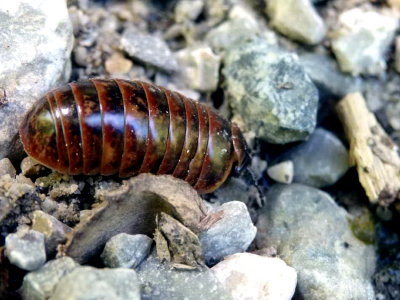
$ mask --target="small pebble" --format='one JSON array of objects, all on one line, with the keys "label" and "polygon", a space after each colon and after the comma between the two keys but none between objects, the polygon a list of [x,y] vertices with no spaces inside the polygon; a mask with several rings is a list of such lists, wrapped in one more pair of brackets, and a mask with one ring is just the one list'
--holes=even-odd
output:
[{"label": "small pebble", "polygon": [[6,249],[6,255],[11,263],[24,270],[31,271],[35,270],[41,267],[46,261],[45,241],[45,237],[42,233],[32,230],[21,230],[16,233],[7,235],[5,243]]},{"label": "small pebble", "polygon": [[4,158],[0,160],[0,177],[7,174],[11,177],[14,178],[16,175],[16,171],[10,160],[8,158]]},{"label": "small pebble", "polygon": [[184,0],[180,1],[176,4],[174,13],[175,15],[175,22],[177,23],[181,23],[187,21],[192,21],[196,19],[201,13],[203,9],[204,5],[204,4],[203,0]]},{"label": "small pebble", "polygon": [[28,176],[34,176],[38,175],[47,168],[45,168],[45,167],[38,162],[32,158],[28,156],[23,159],[20,164],[21,172],[23,175]]},{"label": "small pebble", "polygon": [[153,241],[152,239],[145,235],[140,234],[132,235],[124,233],[120,233],[111,238],[106,244],[101,257],[105,266],[111,268],[135,268],[149,255]]},{"label": "small pebble", "polygon": [[179,68],[176,60],[168,46],[163,39],[155,35],[151,35],[132,27],[124,31],[121,38],[121,47],[128,55],[145,63],[167,71],[175,71]]},{"label": "small pebble", "polygon": [[58,220],[52,216],[40,210],[33,211],[32,225],[32,229],[39,232],[44,233],[45,237],[46,252],[49,257],[54,254],[57,248],[58,244],[64,242],[66,238],[66,234],[72,230],[72,229]]},{"label": "small pebble", "polygon": [[282,260],[278,258],[265,257],[249,253],[239,253],[227,257],[221,262],[216,265],[211,269],[214,274],[227,290],[231,291],[233,300],[257,300],[261,299],[266,300],[288,300],[292,299],[297,283],[297,274],[295,269],[289,266]]},{"label": "small pebble", "polygon": [[204,92],[214,91],[217,87],[219,76],[220,58],[218,55],[214,54],[210,47],[206,46],[197,46],[195,47],[187,48],[182,50],[177,53],[177,58],[179,63],[182,68],[182,76],[188,86],[193,89]]},{"label": "small pebble", "polygon": [[223,204],[218,208],[210,213],[206,218],[215,220],[202,232],[201,232],[199,237],[203,248],[203,252],[205,260],[208,265],[212,265],[223,259],[226,256],[236,253],[246,251],[256,235],[256,228],[253,224],[246,206],[244,203],[237,201],[232,201]]},{"label": "small pebble", "polygon": [[395,47],[395,68],[398,73],[400,73],[400,36],[398,36],[397,38],[396,36]]},{"label": "small pebble", "polygon": [[267,13],[271,20],[272,26],[276,28],[281,33],[294,40],[307,44],[315,45],[321,42],[326,33],[326,28],[323,21],[314,8],[310,0],[268,0],[270,1],[265,1],[267,5]]},{"label": "small pebble", "polygon": [[107,72],[111,74],[123,74],[128,73],[131,69],[133,65],[132,61],[128,59],[127,59],[121,54],[117,52],[111,55],[105,62],[105,67]]},{"label": "small pebble", "polygon": [[292,183],[294,174],[294,168],[293,163],[291,160],[287,160],[272,166],[268,168],[267,173],[269,177],[278,182],[283,183],[289,184]]},{"label": "small pebble", "polygon": [[381,74],[385,71],[386,67],[385,55],[393,41],[395,32],[398,26],[398,19],[391,15],[386,15],[370,10],[364,10],[360,8],[353,8],[342,13],[339,17],[339,28],[333,34],[332,45],[332,49],[340,65],[342,71],[351,73],[355,75],[361,74],[366,75],[377,75]]},{"label": "small pebble", "polygon": [[74,270],[61,278],[49,300],[58,300],[62,299],[77,300],[108,299],[119,300],[140,300],[140,287],[135,270],[123,268],[111,269],[97,269],[93,267],[86,266],[74,268]]},{"label": "small pebble", "polygon": [[28,273],[24,278],[22,289],[22,293],[25,299],[34,300],[40,300],[47,299],[51,296],[53,292],[55,287],[61,279],[64,276],[79,266],[72,258],[68,257],[61,257],[61,258],[47,262],[42,268],[33,272]]}]

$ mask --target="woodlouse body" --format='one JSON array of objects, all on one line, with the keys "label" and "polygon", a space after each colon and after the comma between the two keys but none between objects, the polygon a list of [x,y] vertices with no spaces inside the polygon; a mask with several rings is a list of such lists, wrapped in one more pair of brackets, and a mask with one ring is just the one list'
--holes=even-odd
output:
[{"label": "woodlouse body", "polygon": [[27,115],[20,126],[20,136],[26,152],[32,157],[44,165],[61,173],[90,175],[95,174],[110,175],[117,174],[121,177],[128,177],[140,173],[168,174],[184,179],[201,193],[211,192],[221,185],[227,178],[233,165],[238,172],[244,167],[249,158],[246,144],[238,127],[221,118],[210,108],[180,94],[152,84],[137,81],[92,79],[87,81],[75,82],[47,93]]}]

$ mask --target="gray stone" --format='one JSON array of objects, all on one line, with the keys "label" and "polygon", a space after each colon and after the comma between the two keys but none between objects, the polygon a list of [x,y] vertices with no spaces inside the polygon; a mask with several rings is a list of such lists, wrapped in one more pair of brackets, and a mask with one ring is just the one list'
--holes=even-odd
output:
[{"label": "gray stone", "polygon": [[321,42],[326,34],[326,28],[323,21],[314,8],[310,0],[269,0],[266,1],[267,7],[267,13],[271,21],[273,27],[283,34],[292,39],[300,42],[313,45]]},{"label": "gray stone", "polygon": [[294,175],[293,182],[300,183],[320,188],[328,186],[333,184],[345,174],[349,167],[349,159],[348,152],[341,141],[336,136],[330,132],[321,128],[317,128],[307,141],[291,150],[287,153],[284,153],[279,160],[290,160],[293,162],[294,170]]},{"label": "gray stone", "polygon": [[143,32],[133,27],[130,27],[124,31],[121,37],[121,48],[130,56],[142,62],[167,71],[177,71],[178,65],[176,60],[168,46],[161,38],[155,35],[151,35]]},{"label": "gray stone", "polygon": [[64,224],[54,217],[40,210],[35,210],[32,215],[32,229],[39,232],[43,233],[45,237],[45,241],[46,251],[47,255],[50,256],[54,255],[56,251],[59,244],[65,242],[66,238],[66,234],[72,230],[71,228]]},{"label": "gray stone", "polygon": [[292,161],[290,160],[286,160],[272,166],[268,168],[267,173],[269,177],[278,182],[283,183],[289,184],[292,183],[294,175],[294,166]]},{"label": "gray stone", "polygon": [[300,54],[300,61],[306,72],[311,78],[315,85],[319,88],[320,94],[328,97],[333,96],[340,98],[352,92],[359,91],[362,81],[360,78],[344,74],[339,69],[337,62],[326,54],[312,53]]},{"label": "gray stone", "polygon": [[258,248],[271,247],[277,249],[279,256],[298,271],[298,290],[300,298],[309,299],[375,299],[370,279],[374,271],[375,261],[374,247],[366,244],[355,238],[350,228],[349,220],[351,217],[343,208],[339,207],[329,195],[317,189],[297,184],[287,185],[276,184],[266,194],[267,203],[260,215],[257,224],[258,231],[257,244]]},{"label": "gray stone", "polygon": [[315,128],[318,103],[318,91],[300,64],[296,54],[288,52],[261,39],[257,39],[246,43],[242,43],[236,47],[229,50],[224,58],[225,66],[223,70],[226,80],[227,94],[234,114],[241,118],[248,130],[252,130],[259,137],[273,143],[286,143],[305,139]]},{"label": "gray stone", "polygon": [[231,291],[234,300],[257,300],[261,299],[268,300],[288,300],[292,299],[296,287],[297,279],[297,274],[295,269],[289,266],[281,259],[273,257],[265,257],[249,253],[238,253],[228,257],[211,269],[214,274],[227,290]]},{"label": "gray stone", "polygon": [[210,265],[214,264],[221,260],[226,256],[240,252],[245,252],[253,240],[256,234],[257,229],[253,224],[246,206],[244,203],[237,201],[231,201],[224,204],[210,213],[206,218],[214,220],[204,231],[200,233],[199,238],[202,245],[204,257],[207,264]]},{"label": "gray stone", "polygon": [[218,280],[208,268],[204,268],[200,270],[193,270],[177,269],[173,268],[171,264],[166,262],[162,262],[152,255],[146,261],[141,264],[138,270],[138,277],[142,285],[142,300],[186,299],[191,300],[203,299],[212,300],[225,300],[232,299],[230,295],[219,282]]},{"label": "gray stone", "polygon": [[98,269],[86,266],[76,268],[62,278],[57,285],[52,296],[48,299],[53,300],[65,299],[72,300],[106,299],[121,300],[140,300],[140,287],[136,272],[134,270],[122,268],[110,269]]},{"label": "gray stone", "polygon": [[43,234],[39,232],[31,230],[21,230],[16,233],[7,235],[5,242],[6,250],[6,254],[10,262],[15,265],[24,270],[31,271],[35,270],[41,267],[46,261],[45,243],[44,242],[45,238]]},{"label": "gray stone", "polygon": [[205,0],[205,11],[207,16],[210,23],[215,24],[220,22],[225,19],[232,7],[242,1],[240,0]]},{"label": "gray stone", "polygon": [[47,262],[43,267],[36,271],[28,273],[24,278],[22,288],[22,292],[24,299],[35,300],[40,300],[47,299],[51,296],[53,292],[55,287],[61,279],[64,276],[79,266],[72,258],[67,257],[63,257],[58,259]]},{"label": "gray stone", "polygon": [[8,158],[4,158],[0,160],[0,177],[7,174],[11,177],[14,178],[16,175],[16,171],[10,160]]},{"label": "gray stone", "polygon": [[353,8],[342,13],[339,17],[339,27],[332,36],[332,49],[340,65],[342,71],[354,74],[377,75],[382,74],[386,68],[385,56],[394,38],[395,32],[398,26],[398,22],[397,18],[391,15],[384,15],[372,10],[368,11],[358,8]]},{"label": "gray stone", "polygon": [[123,267],[124,268],[135,268],[149,255],[153,241],[152,239],[145,235],[140,234],[132,235],[124,233],[120,233],[111,238],[106,244],[101,257],[106,267],[115,268]]},{"label": "gray stone", "polygon": [[0,72],[0,158],[7,157],[18,129],[17,125],[30,107],[35,103],[37,99],[50,89],[55,87],[68,80],[70,72],[70,55],[73,43],[72,27],[69,18],[65,0],[48,0],[44,1],[28,0],[17,0],[3,2],[0,8],[0,55],[1,59]]},{"label": "gray stone", "polygon": [[208,92],[216,90],[219,79],[220,56],[214,54],[211,48],[205,45],[199,45],[180,50],[177,54],[177,59],[181,68],[182,79],[186,82],[186,85],[193,89],[204,92]]}]

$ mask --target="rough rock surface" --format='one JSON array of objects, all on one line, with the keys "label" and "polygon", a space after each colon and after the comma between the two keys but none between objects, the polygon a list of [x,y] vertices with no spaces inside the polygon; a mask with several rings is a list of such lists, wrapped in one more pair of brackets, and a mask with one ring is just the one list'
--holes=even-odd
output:
[{"label": "rough rock surface", "polygon": [[0,177],[7,174],[12,178],[14,178],[16,175],[16,171],[10,160],[8,158],[4,158],[0,160]]},{"label": "rough rock surface", "polygon": [[205,268],[201,270],[182,270],[174,269],[169,263],[160,261],[152,255],[142,263],[137,271],[139,279],[142,285],[142,300],[187,299],[197,299],[220,300],[225,300],[232,299],[230,295],[209,269]]},{"label": "rough rock surface", "polygon": [[244,203],[237,201],[231,201],[224,204],[210,213],[202,222],[206,227],[199,237],[202,245],[204,257],[207,264],[214,264],[222,259],[226,256],[236,253],[246,251],[253,240],[256,234],[257,229],[253,224],[246,206]]},{"label": "rough rock surface", "polygon": [[294,172],[293,182],[300,183],[320,188],[334,184],[339,179],[342,177],[349,167],[349,157],[348,152],[341,141],[332,133],[322,128],[317,128],[307,141],[300,145],[291,149],[288,153],[284,153],[279,160],[289,160],[293,162]]},{"label": "rough rock surface", "polygon": [[14,234],[9,234],[6,238],[6,254],[10,262],[15,265],[22,269],[30,271],[35,270],[41,267],[46,261],[45,243],[44,241],[45,239],[43,234],[39,232],[31,230],[21,230]]},{"label": "rough rock surface", "polygon": [[359,8],[354,8],[342,13],[339,18],[339,29],[334,33],[332,41],[332,49],[340,65],[342,71],[354,74],[377,75],[381,74],[386,68],[386,63],[384,55],[386,54],[394,38],[395,32],[398,26],[398,19],[391,15],[386,15],[373,11],[364,10]]},{"label": "rough rock surface", "polygon": [[258,231],[257,240],[258,247],[275,247],[280,257],[298,271],[298,290],[303,299],[374,299],[374,292],[370,280],[374,271],[375,261],[374,247],[367,245],[355,238],[350,228],[349,220],[350,216],[343,208],[338,206],[329,195],[314,188],[297,184],[285,185],[277,184],[270,189],[266,196],[268,201],[259,218],[257,224]]},{"label": "rough rock surface", "polygon": [[111,238],[106,244],[101,257],[106,267],[115,268],[135,268],[149,255],[153,241],[152,239],[145,235],[139,234],[134,235],[130,235],[125,233],[121,233]]},{"label": "rough rock surface", "polygon": [[107,299],[124,300],[140,300],[140,287],[136,272],[134,270],[122,268],[110,269],[98,269],[91,267],[85,266],[76,268],[63,277],[61,279],[55,288],[50,300],[66,299],[73,300]]},{"label": "rough rock surface", "polygon": [[259,137],[273,143],[286,143],[305,139],[314,129],[316,122],[316,115],[318,104],[318,91],[300,64],[297,55],[271,45],[261,39],[256,39],[249,42],[243,43],[227,52],[224,60],[225,64],[223,72],[225,76],[228,98],[234,113],[241,117],[248,130],[252,130]]},{"label": "rough rock surface", "polygon": [[297,275],[296,270],[288,266],[285,262],[278,258],[260,256],[255,254],[247,253],[239,253],[227,257],[211,269],[214,274],[227,290],[231,291],[234,300],[257,300],[261,299],[266,300],[291,300],[295,291],[297,280]]},{"label": "rough rock surface", "polygon": [[56,286],[62,277],[69,273],[77,267],[79,266],[74,260],[68,257],[63,257],[58,259],[47,262],[43,267],[36,271],[28,273],[24,278],[22,289],[22,293],[25,299],[38,300],[48,299],[52,294]]},{"label": "rough rock surface", "polygon": [[267,8],[267,13],[271,20],[272,26],[276,28],[281,33],[294,40],[313,45],[321,42],[325,35],[326,29],[323,21],[314,8],[310,0],[288,0],[284,1],[280,0],[266,0]]},{"label": "rough rock surface", "polygon": [[29,0],[16,0],[3,2],[0,8],[0,55],[1,59],[0,70],[0,142],[0,158],[7,156],[18,128],[18,124],[25,113],[42,94],[68,80],[70,72],[70,55],[73,43],[72,28],[69,18],[65,0],[47,0],[43,1]]}]

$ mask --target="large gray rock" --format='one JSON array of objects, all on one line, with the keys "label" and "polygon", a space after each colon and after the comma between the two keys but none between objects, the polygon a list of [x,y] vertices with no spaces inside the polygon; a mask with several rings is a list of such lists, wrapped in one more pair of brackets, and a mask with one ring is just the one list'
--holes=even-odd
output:
[{"label": "large gray rock", "polygon": [[374,247],[363,243],[354,236],[350,228],[349,222],[350,216],[343,208],[339,207],[329,195],[314,188],[297,184],[287,185],[278,184],[272,187],[266,195],[268,201],[257,222],[258,233],[257,238],[258,247],[275,247],[280,257],[297,270],[298,274],[298,290],[303,299],[375,299],[370,279],[374,271],[375,261]]},{"label": "large gray rock", "polygon": [[136,272],[134,270],[122,268],[110,269],[98,269],[86,266],[84,267],[78,267],[60,279],[52,295],[49,299],[53,300],[65,299],[72,300],[109,299],[118,300],[140,300],[140,287]]},{"label": "large gray rock", "polygon": [[231,291],[234,300],[240,300],[244,299],[249,300],[288,300],[292,299],[296,287],[297,279],[297,274],[295,269],[288,266],[285,262],[278,258],[272,257],[265,257],[249,253],[238,253],[228,257],[216,265],[211,270],[218,279],[227,289]]},{"label": "large gray rock", "polygon": [[304,139],[315,129],[318,100],[318,91],[300,64],[297,55],[286,51],[276,46],[271,45],[262,39],[256,39],[249,42],[243,43],[229,50],[225,57],[225,65],[223,72],[225,76],[228,98],[234,113],[242,119],[247,129],[254,131],[258,137],[273,143],[286,143]]},{"label": "large gray rock", "polygon": [[339,17],[339,27],[333,35],[332,42],[332,49],[340,65],[342,71],[349,72],[353,74],[378,75],[384,72],[386,68],[385,56],[394,38],[395,31],[398,27],[398,19],[394,16],[381,14],[375,11],[370,11],[359,8],[353,8],[342,13]]},{"label": "large gray rock", "polygon": [[7,235],[5,242],[6,250],[6,254],[10,262],[20,268],[28,271],[32,271],[37,269],[41,267],[46,261],[45,243],[45,239],[43,234],[39,232],[31,230],[21,230],[16,233]]},{"label": "large gray rock", "polygon": [[309,0],[266,0],[267,8],[267,14],[271,20],[272,26],[276,28],[281,33],[294,40],[309,44],[317,44],[322,41],[326,33],[326,28],[322,19],[318,14]]},{"label": "large gray rock", "polygon": [[65,0],[47,0],[43,1],[29,0],[16,0],[3,2],[0,8],[0,55],[1,59],[0,70],[0,158],[6,156],[10,150],[12,139],[17,132],[18,124],[25,113],[42,94],[68,80],[70,72],[70,55],[73,43],[72,27],[69,18]]},{"label": "large gray rock", "polygon": [[245,252],[255,237],[257,229],[253,224],[246,206],[244,203],[237,201],[231,201],[224,204],[207,216],[212,219],[215,215],[215,222],[208,228],[199,235],[199,237],[203,250],[204,257],[207,264],[211,265],[216,263],[221,260],[226,256],[240,252]]},{"label": "large gray rock", "polygon": [[294,168],[294,175],[293,182],[300,183],[320,188],[321,187],[325,187],[333,184],[345,174],[349,167],[349,158],[347,150],[339,139],[333,133],[318,127],[306,142],[298,146],[281,156],[280,161],[292,161]]},{"label": "large gray rock", "polygon": [[139,279],[142,285],[142,300],[186,299],[191,300],[205,299],[210,300],[225,300],[232,299],[230,294],[221,284],[209,269],[205,268],[201,270],[181,270],[173,268],[171,264],[159,260],[152,255],[142,263],[137,271]]},{"label": "large gray rock", "polygon": [[48,299],[52,294],[56,286],[63,276],[69,273],[77,267],[80,266],[71,258],[67,257],[63,257],[58,259],[47,262],[43,267],[36,271],[28,273],[24,278],[22,288],[22,292],[24,299],[35,300],[39,300]]},{"label": "large gray rock", "polygon": [[153,241],[152,239],[145,235],[140,234],[132,235],[124,233],[121,233],[111,238],[106,244],[101,257],[106,267],[117,268],[121,267],[128,268],[135,268],[149,255]]}]

